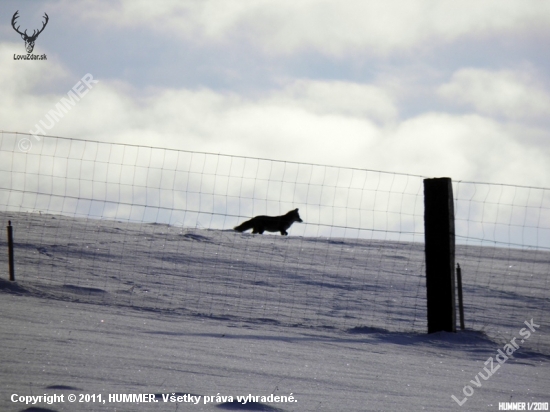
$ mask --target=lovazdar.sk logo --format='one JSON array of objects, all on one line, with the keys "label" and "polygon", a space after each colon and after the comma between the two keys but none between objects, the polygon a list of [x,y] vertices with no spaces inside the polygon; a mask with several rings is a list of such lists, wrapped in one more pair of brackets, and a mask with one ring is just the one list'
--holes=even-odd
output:
[{"label": "lovazdar.sk logo", "polygon": [[26,28],[24,32],[19,31],[20,26],[16,26],[16,21],[19,16],[17,10],[13,16],[11,22],[13,28],[22,38],[25,42],[25,47],[28,55],[18,55],[14,54],[14,60],[46,60],[47,58],[46,54],[38,55],[32,54],[34,48],[35,42],[37,38],[47,25],[49,20],[49,17],[45,12],[43,16],[45,20],[41,29],[37,30],[33,30],[33,34],[28,36]]}]

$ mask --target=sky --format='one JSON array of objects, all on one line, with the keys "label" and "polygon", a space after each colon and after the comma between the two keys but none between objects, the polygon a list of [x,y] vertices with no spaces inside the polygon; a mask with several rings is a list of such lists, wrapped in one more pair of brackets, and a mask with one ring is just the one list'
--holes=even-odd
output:
[{"label": "sky", "polygon": [[[74,107],[45,133],[65,137],[342,166],[471,181],[550,187],[550,59],[547,49],[550,37],[550,1],[487,0],[481,1],[413,0],[355,1],[310,0],[278,1],[273,0],[131,1],[58,1],[1,1],[0,6],[0,130],[29,133],[55,106],[86,74],[98,81]],[[46,12],[50,21],[36,40],[33,54],[47,56],[47,60],[27,61],[13,57],[27,54],[21,37],[10,24],[16,10],[20,31],[40,29]]]}]

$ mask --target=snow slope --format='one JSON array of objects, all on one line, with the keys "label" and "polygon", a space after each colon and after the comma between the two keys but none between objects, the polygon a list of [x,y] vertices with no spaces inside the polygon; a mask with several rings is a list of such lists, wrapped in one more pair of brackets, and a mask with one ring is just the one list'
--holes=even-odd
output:
[{"label": "snow slope", "polygon": [[[427,334],[423,245],[416,243],[291,236],[254,235],[218,230],[194,229],[155,224],[140,224],[27,213],[1,213],[0,222],[5,228],[8,219],[13,220],[16,242],[16,282],[0,281],[1,410],[82,411],[270,410],[303,411],[498,410],[498,402],[550,402],[550,335],[548,303],[550,256],[549,252],[461,246],[456,256],[463,269],[467,332]],[[12,394],[36,395],[45,394],[70,394],[155,394],[156,403],[67,403],[26,405],[9,401]],[[515,336],[519,347],[494,374],[485,381],[484,363]],[[296,402],[231,403],[219,396],[273,395],[293,396]],[[164,402],[162,394],[213,396],[213,403]],[[531,318],[539,327],[520,343],[520,331]],[[466,398],[462,389],[468,385],[474,393]],[[1,266],[7,267],[7,256],[3,252]],[[460,407],[451,395],[466,402]]]}]

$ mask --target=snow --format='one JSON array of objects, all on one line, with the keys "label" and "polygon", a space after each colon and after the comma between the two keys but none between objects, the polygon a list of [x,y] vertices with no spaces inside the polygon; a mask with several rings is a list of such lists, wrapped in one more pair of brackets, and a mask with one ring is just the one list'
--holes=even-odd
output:
[{"label": "snow", "polygon": [[[213,230],[30,213],[3,212],[0,221],[4,228],[11,219],[15,237],[16,283],[0,279],[1,411],[102,411],[250,410],[303,411],[499,410],[498,402],[549,402],[550,372],[549,291],[550,255],[547,251],[459,246],[456,258],[463,268],[466,332],[427,334],[423,244],[382,240],[294,236],[291,227],[289,236],[239,234],[229,230]],[[9,401],[12,394],[37,395],[73,394],[155,394],[156,403],[65,403],[26,405]],[[487,381],[479,377],[489,356],[494,358],[515,336],[519,347]],[[235,396],[269,396],[293,396],[296,402],[236,402]],[[164,402],[162,394],[201,396],[201,402]],[[538,327],[520,344],[520,332],[531,319]],[[469,384],[475,393],[466,398],[462,389]],[[7,268],[7,253],[1,253],[1,266]],[[450,396],[467,401],[460,407]],[[204,396],[212,396],[214,401],[204,404]],[[215,401],[217,394],[227,399]],[[474,384],[477,375],[481,387]]]}]

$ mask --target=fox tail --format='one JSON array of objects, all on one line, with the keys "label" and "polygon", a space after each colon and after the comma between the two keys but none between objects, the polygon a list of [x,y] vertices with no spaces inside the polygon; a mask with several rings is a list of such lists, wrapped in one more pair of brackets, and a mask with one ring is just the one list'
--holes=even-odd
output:
[{"label": "fox tail", "polygon": [[251,220],[248,220],[239,225],[235,227],[234,226],[234,230],[239,232],[243,232],[247,230],[252,229],[254,226]]}]

